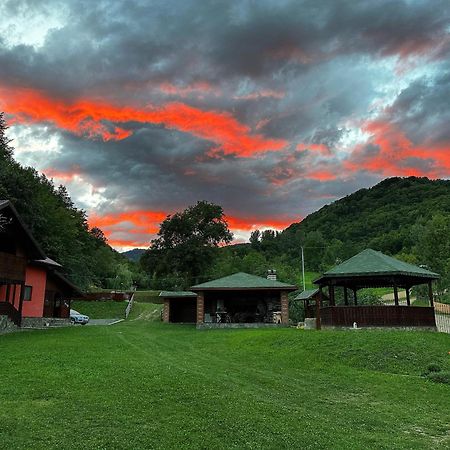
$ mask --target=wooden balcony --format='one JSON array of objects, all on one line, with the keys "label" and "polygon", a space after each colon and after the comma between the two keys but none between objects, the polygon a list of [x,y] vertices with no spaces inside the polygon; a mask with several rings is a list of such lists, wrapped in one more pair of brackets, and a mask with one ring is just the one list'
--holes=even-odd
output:
[{"label": "wooden balcony", "polygon": [[434,311],[433,307],[390,306],[330,306],[321,308],[321,323],[325,326],[351,327],[355,321],[358,327],[368,327],[372,326],[379,327],[436,327]]},{"label": "wooden balcony", "polygon": [[6,253],[0,252],[0,281],[13,281],[19,283],[25,281],[26,261],[24,258],[19,257]]}]

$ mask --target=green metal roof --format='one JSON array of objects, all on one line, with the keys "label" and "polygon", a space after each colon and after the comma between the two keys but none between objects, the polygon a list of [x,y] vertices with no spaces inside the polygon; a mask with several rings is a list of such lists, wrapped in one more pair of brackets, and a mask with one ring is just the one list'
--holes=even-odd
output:
[{"label": "green metal roof", "polygon": [[197,291],[213,289],[213,290],[226,289],[232,290],[247,289],[269,289],[292,290],[297,290],[296,286],[285,283],[275,280],[271,280],[261,277],[241,272],[235,274],[214,280],[191,287],[192,290]]},{"label": "green metal roof", "polygon": [[294,300],[304,300],[312,298],[315,295],[319,292],[319,288],[315,289],[305,290],[295,297]]},{"label": "green metal roof", "polygon": [[161,291],[159,295],[161,297],[168,298],[172,298],[197,297],[197,294],[193,292],[189,291]]},{"label": "green metal roof", "polygon": [[439,275],[423,268],[407,263],[386,255],[380,252],[370,249],[366,249],[353,257],[326,272],[318,279],[329,278],[364,276],[374,276],[401,275],[424,278],[435,279],[439,278]]}]

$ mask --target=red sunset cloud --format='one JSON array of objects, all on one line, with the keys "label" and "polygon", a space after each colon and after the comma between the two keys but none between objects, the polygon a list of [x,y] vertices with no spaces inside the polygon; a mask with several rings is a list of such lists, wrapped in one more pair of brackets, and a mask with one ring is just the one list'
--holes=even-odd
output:
[{"label": "red sunset cloud", "polygon": [[[109,244],[115,247],[148,247],[153,236],[158,232],[160,224],[167,216],[167,213],[159,211],[152,211],[137,210],[113,214],[107,214],[99,216],[94,213],[90,214],[88,219],[90,227],[96,227],[101,228],[108,239]],[[269,218],[242,217],[226,216],[227,223],[232,231],[250,232],[256,229],[269,229],[281,230],[285,228],[295,221],[299,221],[301,218],[281,218],[277,219]],[[125,239],[114,237],[119,233],[125,233],[130,235],[130,239]],[[134,235],[142,235],[141,239],[132,237]],[[130,224],[132,228],[127,227],[126,224]]]},{"label": "red sunset cloud", "polygon": [[232,154],[242,157],[247,157],[263,152],[280,150],[287,146],[288,142],[282,139],[273,139],[267,138],[260,134],[252,134],[250,128],[236,120],[232,115],[226,112],[206,111],[179,102],[166,104],[159,107],[138,108],[115,105],[111,103],[86,99],[81,99],[71,102],[51,98],[43,93],[32,89],[18,88],[10,89],[4,86],[0,86],[0,107],[6,112],[14,116],[13,122],[22,123],[30,123],[49,122],[62,129],[81,135],[86,135],[90,137],[100,136],[105,140],[121,140],[131,135],[131,131],[115,126],[111,129],[102,121],[107,121],[117,124],[121,124],[132,121],[141,123],[162,124],[168,128],[173,128],[216,143],[224,154]]},{"label": "red sunset cloud", "polygon": [[[344,164],[345,168],[352,171],[358,171],[363,169],[367,171],[381,174],[384,176],[423,176],[434,177],[447,176],[450,172],[450,143],[423,145],[416,145],[400,130],[394,125],[388,122],[379,120],[367,122],[363,127],[363,130],[371,135],[368,142],[378,147],[379,152],[373,155],[369,155],[362,153],[366,144],[355,149],[352,155],[353,160],[347,160]],[[408,164],[408,158],[413,158],[426,161],[431,165],[431,169],[423,170]]]}]

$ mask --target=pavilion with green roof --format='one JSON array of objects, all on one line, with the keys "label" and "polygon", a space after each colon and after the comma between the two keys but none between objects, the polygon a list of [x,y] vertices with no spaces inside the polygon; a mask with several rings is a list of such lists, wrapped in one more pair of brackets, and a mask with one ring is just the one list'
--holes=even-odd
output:
[{"label": "pavilion with green roof", "polygon": [[[424,326],[435,327],[433,300],[432,282],[440,277],[439,275],[424,268],[404,262],[371,249],[367,249],[326,272],[313,283],[319,286],[319,297],[316,303],[316,313],[317,327],[320,328],[321,324],[335,326],[350,326],[355,322],[360,326]],[[364,305],[358,306],[357,293],[361,288],[391,287],[394,291],[394,306],[372,306]],[[410,289],[414,286],[428,284],[430,307],[411,307],[410,296]],[[344,305],[336,305],[335,288],[343,288],[344,298]],[[406,289],[406,305],[399,305],[398,289]],[[323,291],[324,287],[328,289],[329,306],[322,308]],[[353,305],[349,305],[349,291],[352,291]]]},{"label": "pavilion with green roof", "polygon": [[[164,299],[164,317],[166,322],[179,321],[171,319],[183,316],[193,322],[194,315],[198,328],[208,327],[245,326],[249,324],[253,326],[262,325],[268,326],[279,325],[287,325],[289,320],[288,307],[288,292],[297,290],[296,286],[278,281],[275,271],[269,271],[267,278],[240,272],[235,274],[192,286],[190,291],[178,293],[171,293],[165,292],[160,294]],[[178,313],[183,308],[183,314]],[[190,307],[186,306],[190,301]]]}]

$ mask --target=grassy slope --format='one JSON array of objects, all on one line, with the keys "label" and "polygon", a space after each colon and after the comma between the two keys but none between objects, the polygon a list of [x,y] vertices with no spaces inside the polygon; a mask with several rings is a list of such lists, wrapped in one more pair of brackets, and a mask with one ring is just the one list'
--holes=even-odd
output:
[{"label": "grassy slope", "polygon": [[123,301],[118,302],[114,301],[88,301],[76,300],[71,303],[71,308],[83,314],[88,315],[91,319],[114,318],[123,318],[125,314],[125,310],[127,306],[127,302]]},{"label": "grassy slope", "polygon": [[[449,386],[430,382],[419,376],[428,363],[434,362],[450,370],[450,336],[435,333],[375,332],[306,332],[293,329],[271,330],[219,330],[198,332],[190,326],[169,325],[141,320],[130,320],[118,325],[105,327],[83,327],[27,332],[0,336],[0,350],[2,357],[2,382],[0,386],[0,442],[8,442],[8,448],[259,448],[413,448],[447,448],[450,444]],[[154,309],[155,305],[138,305],[133,318]]]}]

